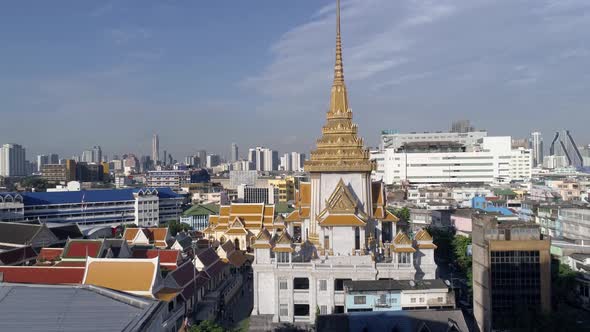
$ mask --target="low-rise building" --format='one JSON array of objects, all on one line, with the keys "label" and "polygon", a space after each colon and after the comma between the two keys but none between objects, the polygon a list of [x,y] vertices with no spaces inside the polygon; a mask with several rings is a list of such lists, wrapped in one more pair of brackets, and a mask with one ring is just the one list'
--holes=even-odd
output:
[{"label": "low-rise building", "polygon": [[368,280],[344,281],[345,301],[345,312],[366,311],[386,311],[405,310],[428,309],[455,309],[455,297],[454,293],[444,281],[439,279],[433,280]]},{"label": "low-rise building", "polygon": [[1,199],[12,204],[4,204],[0,202],[0,216],[8,215],[8,219],[14,219],[18,213],[23,212],[22,222],[65,223],[77,223],[81,225],[110,225],[114,226],[131,223],[141,226],[156,226],[176,219],[180,216],[183,197],[177,194],[168,188],[138,188],[136,189],[93,190],[50,192],[0,193]]}]

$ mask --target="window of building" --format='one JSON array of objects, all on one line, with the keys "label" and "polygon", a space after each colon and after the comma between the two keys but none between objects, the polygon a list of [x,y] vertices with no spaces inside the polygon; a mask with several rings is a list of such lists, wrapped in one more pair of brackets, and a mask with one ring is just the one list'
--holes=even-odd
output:
[{"label": "window of building", "polygon": [[279,283],[279,289],[288,289],[288,285],[287,280],[280,280]]},{"label": "window of building", "polygon": [[411,298],[410,301],[412,303],[416,303],[416,298]]},{"label": "window of building", "polygon": [[338,306],[338,305],[334,307],[334,312],[332,313],[344,313],[344,306]]},{"label": "window of building", "polygon": [[366,304],[366,296],[354,296],[354,304]]},{"label": "window of building", "polygon": [[309,279],[307,278],[294,278],[293,281],[293,288],[297,290],[298,289],[302,290],[303,289],[309,289]]},{"label": "window of building", "polygon": [[440,303],[443,303],[444,300],[443,297],[437,297],[437,301]]},{"label": "window of building", "polygon": [[334,287],[335,291],[343,291],[344,289],[344,281],[349,280],[353,280],[351,279],[335,279],[334,282]]},{"label": "window of building", "polygon": [[309,304],[295,304],[294,307],[294,316],[309,316]]},{"label": "window of building", "polygon": [[410,253],[406,253],[402,252],[403,253],[397,253],[398,261],[399,264],[410,264],[411,262],[410,257]]},{"label": "window of building", "polygon": [[320,291],[327,291],[327,280],[321,280],[319,281],[320,283]]},{"label": "window of building", "polygon": [[320,315],[326,315],[327,313],[327,306],[325,305],[321,305],[320,308]]},{"label": "window of building", "polygon": [[288,308],[288,304],[280,304],[280,316],[288,316],[288,312],[289,312]]},{"label": "window of building", "polygon": [[419,302],[422,303],[424,302],[424,298],[420,297],[422,298],[419,298]]},{"label": "window of building", "polygon": [[289,263],[290,253],[284,252],[278,252],[276,256],[279,263]]}]

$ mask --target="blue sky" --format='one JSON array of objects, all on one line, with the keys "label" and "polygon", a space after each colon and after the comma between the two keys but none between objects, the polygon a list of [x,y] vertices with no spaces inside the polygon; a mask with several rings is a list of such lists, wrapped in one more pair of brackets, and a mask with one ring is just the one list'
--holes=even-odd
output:
[{"label": "blue sky", "polygon": [[[227,155],[231,142],[237,142],[243,152],[250,146],[263,145],[283,151],[310,151],[320,131],[328,101],[333,62],[334,34],[334,0],[178,1],[21,1],[0,3],[0,142],[22,143],[33,154],[55,152],[68,156],[99,143],[108,155],[132,152],[149,154],[151,136],[155,131],[161,136],[161,146],[179,159],[201,148]],[[579,143],[589,143],[590,67],[590,2],[586,0],[343,0],[343,34],[345,77],[349,88],[351,107],[367,144],[376,146],[380,128],[407,131],[446,130],[453,119],[470,118],[475,125],[497,135],[527,136],[532,130],[543,130],[547,142],[553,131],[568,127]]]}]

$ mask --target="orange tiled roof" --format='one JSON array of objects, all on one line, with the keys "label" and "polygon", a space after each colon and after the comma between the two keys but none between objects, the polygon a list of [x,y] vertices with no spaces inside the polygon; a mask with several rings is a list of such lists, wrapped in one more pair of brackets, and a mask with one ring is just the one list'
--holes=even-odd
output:
[{"label": "orange tiled roof", "polygon": [[414,238],[418,241],[432,241],[433,239],[431,235],[424,229],[419,229],[421,230],[417,232]]},{"label": "orange tiled roof", "polygon": [[300,182],[299,195],[299,201],[301,204],[301,206],[311,205],[311,183],[307,182],[302,182],[301,184]]},{"label": "orange tiled roof", "polygon": [[299,221],[300,219],[300,217],[299,210],[296,209],[290,213],[286,218],[285,221],[288,222]]},{"label": "orange tiled roof", "polygon": [[392,242],[396,245],[411,245],[412,243],[412,242],[406,234],[402,232],[398,232],[394,238]]},{"label": "orange tiled roof", "polygon": [[151,294],[158,272],[158,258],[150,259],[106,259],[88,258],[83,284],[88,284],[126,292],[134,292],[147,294]]},{"label": "orange tiled roof", "polygon": [[310,207],[301,207],[300,210],[300,214],[301,218],[305,219],[310,217]]},{"label": "orange tiled roof", "polygon": [[390,222],[398,222],[399,220],[399,218],[392,213],[386,210],[385,213],[385,218],[381,221]]},{"label": "orange tiled roof", "polygon": [[435,244],[431,243],[418,243],[417,246],[420,249],[437,249],[437,246]]},{"label": "orange tiled roof", "polygon": [[264,214],[265,206],[262,204],[245,204],[235,203],[231,205],[230,206],[230,215],[235,216],[233,215],[254,214],[260,214],[260,215]]},{"label": "orange tiled roof", "polygon": [[127,242],[132,242],[135,238],[140,229],[138,228],[126,228],[123,236]]},{"label": "orange tiled roof", "polygon": [[353,214],[347,214],[343,215],[331,214],[326,217],[320,221],[320,226],[364,226],[367,224],[357,216]]},{"label": "orange tiled roof", "polygon": [[165,302],[170,302],[182,291],[177,289],[172,288],[164,287],[155,294],[154,296],[158,299]]}]

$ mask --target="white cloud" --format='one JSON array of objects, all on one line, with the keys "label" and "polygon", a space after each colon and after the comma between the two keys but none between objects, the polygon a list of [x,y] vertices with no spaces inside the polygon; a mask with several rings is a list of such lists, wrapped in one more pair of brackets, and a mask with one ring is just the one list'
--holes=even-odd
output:
[{"label": "white cloud", "polygon": [[[521,1],[501,0],[351,0],[343,2],[342,19],[345,76],[349,89],[351,105],[355,111],[355,118],[361,125],[361,131],[372,143],[382,127],[394,127],[403,131],[426,130],[442,130],[455,118],[470,118],[478,125],[485,126],[491,133],[525,135],[533,127],[552,128],[578,125],[570,118],[553,118],[549,116],[563,105],[579,110],[578,119],[589,121],[590,115],[585,110],[590,101],[590,97],[580,87],[590,84],[590,77],[581,72],[590,65],[586,43],[590,24],[590,2],[586,0],[527,0]],[[333,70],[335,20],[334,5],[328,5],[310,15],[310,20],[288,31],[269,48],[272,61],[260,72],[244,81],[242,85],[255,91],[268,101],[259,106],[259,112],[276,113],[279,108],[283,117],[306,119],[296,130],[319,127],[324,118],[318,115],[326,108]],[[548,114],[542,118],[531,114]],[[578,133],[587,132],[580,127]],[[304,144],[312,144],[311,138]]]}]

